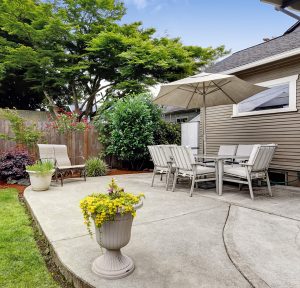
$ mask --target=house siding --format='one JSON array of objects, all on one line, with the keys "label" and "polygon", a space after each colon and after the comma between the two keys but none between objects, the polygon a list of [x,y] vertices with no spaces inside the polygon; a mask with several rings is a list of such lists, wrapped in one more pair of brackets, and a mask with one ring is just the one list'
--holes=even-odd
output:
[{"label": "house siding", "polygon": [[175,112],[167,114],[164,114],[164,117],[165,121],[175,123],[177,123],[177,118],[182,118],[186,117],[188,122],[194,118],[198,115],[199,115],[199,111],[198,113],[195,109],[195,111],[183,111]]},{"label": "house siding", "polygon": [[[221,144],[243,144],[266,143],[275,143],[279,145],[271,164],[271,168],[289,171],[300,171],[300,111],[271,114],[257,115],[238,117],[232,117],[233,105],[223,105],[225,106],[209,107],[206,111],[207,153],[216,153]],[[253,83],[257,83],[293,75],[300,75],[300,63],[299,58],[291,59],[279,62],[242,72],[235,74],[240,78]],[[297,109],[300,109],[300,81],[298,78],[297,83]],[[201,131],[200,135],[203,135],[203,127],[199,126]]]}]

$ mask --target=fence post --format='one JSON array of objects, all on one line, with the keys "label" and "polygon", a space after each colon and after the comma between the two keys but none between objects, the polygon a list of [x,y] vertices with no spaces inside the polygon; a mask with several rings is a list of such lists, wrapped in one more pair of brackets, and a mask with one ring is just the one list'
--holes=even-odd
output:
[{"label": "fence post", "polygon": [[84,146],[83,144],[84,148],[84,157],[86,160],[88,156],[89,144],[89,136],[87,128],[84,132]]}]

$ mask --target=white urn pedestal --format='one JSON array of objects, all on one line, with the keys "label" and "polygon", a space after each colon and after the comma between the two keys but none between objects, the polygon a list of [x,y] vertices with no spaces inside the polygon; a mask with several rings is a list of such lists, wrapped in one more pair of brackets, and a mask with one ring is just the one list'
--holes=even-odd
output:
[{"label": "white urn pedestal", "polygon": [[[119,279],[125,277],[129,275],[134,271],[135,267],[133,262],[131,258],[121,253],[121,248],[127,245],[130,241],[132,224],[133,220],[133,216],[129,213],[122,215],[118,213],[113,221],[107,221],[99,228],[95,226],[96,238],[97,241],[100,246],[106,249],[105,253],[99,257],[95,259],[92,265],[92,271],[98,275],[104,278],[109,279]],[[142,202],[136,206],[135,209],[142,207]]]}]

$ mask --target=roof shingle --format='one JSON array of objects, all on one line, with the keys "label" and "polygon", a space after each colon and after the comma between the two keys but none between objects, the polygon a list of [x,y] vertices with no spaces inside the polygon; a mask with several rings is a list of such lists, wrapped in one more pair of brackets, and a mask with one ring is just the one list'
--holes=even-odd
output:
[{"label": "roof shingle", "polygon": [[237,67],[261,60],[265,58],[273,56],[290,50],[295,49],[300,47],[300,21],[287,30],[283,35],[270,40],[248,48],[234,53],[230,56],[210,67],[205,71],[211,73],[217,73],[232,69]]}]

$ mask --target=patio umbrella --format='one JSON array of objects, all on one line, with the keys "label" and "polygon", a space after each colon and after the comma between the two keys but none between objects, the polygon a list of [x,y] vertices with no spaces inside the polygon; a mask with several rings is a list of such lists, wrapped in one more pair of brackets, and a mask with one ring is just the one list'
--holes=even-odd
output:
[{"label": "patio umbrella", "polygon": [[255,85],[245,81],[233,75],[229,75],[205,73],[201,73],[196,75],[163,85],[161,87],[158,96],[153,100],[156,104],[177,106],[188,109],[197,108],[203,108],[203,152],[206,153],[206,107],[230,104],[236,104],[251,96],[267,89],[267,88]]}]

